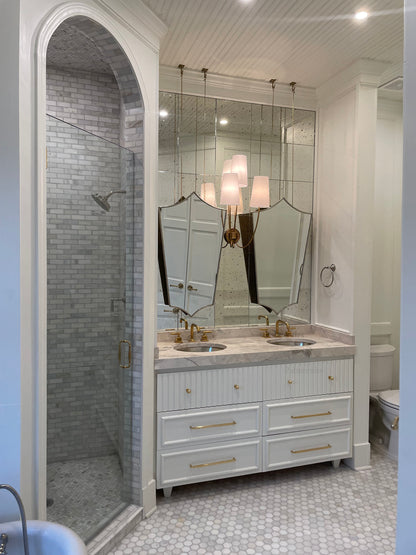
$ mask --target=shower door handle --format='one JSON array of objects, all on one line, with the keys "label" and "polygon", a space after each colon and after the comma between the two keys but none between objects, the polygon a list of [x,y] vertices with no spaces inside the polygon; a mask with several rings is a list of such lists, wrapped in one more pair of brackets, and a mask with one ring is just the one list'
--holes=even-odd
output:
[{"label": "shower door handle", "polygon": [[[132,348],[131,344],[128,340],[122,339],[124,340],[120,340],[119,344],[118,355],[119,364],[120,368],[125,369],[127,369],[131,367],[131,363],[132,357],[131,352],[132,354]],[[123,365],[122,362],[122,344],[127,344],[128,346],[128,365]]]}]

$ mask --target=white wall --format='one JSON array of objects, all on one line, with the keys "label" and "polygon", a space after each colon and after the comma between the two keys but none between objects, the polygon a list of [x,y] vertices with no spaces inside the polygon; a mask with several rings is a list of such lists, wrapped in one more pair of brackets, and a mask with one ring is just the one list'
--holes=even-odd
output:
[{"label": "white wall", "polygon": [[[44,165],[45,157],[45,67],[47,42],[55,29],[66,17],[84,15],[97,21],[113,34],[129,57],[141,90],[145,107],[144,173],[145,177],[144,210],[145,215],[144,256],[146,261],[156,261],[156,197],[158,98],[158,56],[159,40],[166,28],[139,0],[83,0],[72,3],[59,0],[1,2],[0,34],[2,81],[0,92],[2,111],[2,124],[0,128],[0,177],[2,201],[0,207],[0,247],[3,261],[1,274],[0,307],[2,393],[6,391],[7,406],[2,406],[1,428],[2,454],[0,462],[1,478],[19,487],[19,474],[21,480],[20,487],[29,517],[44,516],[46,511],[46,225]],[[144,513],[154,510],[155,502],[153,443],[153,378],[156,263],[146,263],[145,268],[144,308],[143,317],[147,323],[143,335],[143,400],[142,413],[136,415],[143,421],[142,476]],[[22,455],[19,444],[19,427],[22,435]],[[20,307],[19,292],[23,300]]]},{"label": "white wall", "polygon": [[[315,252],[314,269],[313,322],[347,332],[355,336],[356,352],[354,370],[354,411],[353,456],[349,463],[354,468],[368,467],[370,451],[368,439],[368,408],[370,351],[372,236],[377,95],[379,76],[384,69],[384,65],[360,60],[335,77],[318,89],[318,136],[314,231],[314,244]],[[335,263],[336,269],[333,287],[326,288],[320,283],[319,276],[322,267]]]},{"label": "white wall", "polygon": [[415,515],[416,483],[415,463],[416,459],[415,425],[416,421],[416,404],[414,398],[416,390],[415,352],[416,292],[415,286],[416,264],[416,220],[415,216],[416,200],[416,189],[415,185],[416,175],[416,102],[416,0],[405,0],[404,102],[403,120],[404,124],[404,155],[403,178],[402,233],[401,332],[400,336],[401,352],[400,387],[400,430],[399,453],[398,509],[396,555],[408,555],[416,552]]},{"label": "white wall", "polygon": [[352,238],[354,225],[354,175],[355,161],[354,157],[356,90],[352,89],[333,101],[319,107],[318,114],[316,181],[315,205],[314,234],[316,267],[319,274],[323,266],[336,265],[335,279],[331,288],[324,288],[320,283],[316,283],[314,303],[314,317],[315,323],[336,328],[351,333],[353,329],[353,266],[354,254]]},{"label": "white wall", "polygon": [[[0,134],[0,261],[0,402],[0,481],[20,489],[20,465],[15,463],[20,459],[20,411],[21,399],[20,390],[21,376],[20,353],[20,277],[19,180],[19,131],[18,127],[19,109],[19,76],[17,63],[19,52],[19,20],[20,8],[18,2],[0,2],[0,19],[3,23],[0,35],[0,64],[3,84],[0,88],[1,129]],[[7,514],[15,515],[16,504],[10,495],[3,491],[0,494],[0,523]]]},{"label": "white wall", "polygon": [[401,223],[402,177],[403,138],[402,117],[402,102],[378,96],[375,180],[374,205],[372,291],[371,336],[372,344],[390,343],[396,347],[394,363],[394,372],[393,387],[398,388],[399,380],[400,314],[400,275]]}]

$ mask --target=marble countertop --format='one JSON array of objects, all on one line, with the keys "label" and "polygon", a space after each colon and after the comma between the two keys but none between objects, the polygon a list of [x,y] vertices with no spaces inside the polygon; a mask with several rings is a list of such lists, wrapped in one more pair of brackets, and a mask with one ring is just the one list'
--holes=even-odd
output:
[{"label": "marble countertop", "polygon": [[[354,336],[318,326],[303,325],[297,326],[292,338],[281,338],[286,339],[303,338],[313,340],[315,344],[302,347],[296,346],[271,345],[261,334],[258,327],[214,329],[209,338],[209,343],[220,343],[226,345],[226,349],[209,353],[205,352],[189,352],[175,350],[174,337],[165,331],[158,334],[158,357],[155,361],[155,372],[160,373],[182,370],[216,368],[225,366],[270,364],[284,362],[304,362],[319,359],[350,357],[355,354]],[[188,331],[183,331],[183,345],[187,344]],[[274,333],[271,326],[270,335],[273,339]]]}]

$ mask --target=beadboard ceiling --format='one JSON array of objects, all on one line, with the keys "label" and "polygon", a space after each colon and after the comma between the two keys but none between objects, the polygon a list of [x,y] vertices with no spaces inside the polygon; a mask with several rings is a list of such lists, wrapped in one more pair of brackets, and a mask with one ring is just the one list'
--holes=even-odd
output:
[{"label": "beadboard ceiling", "polygon": [[[395,64],[402,62],[403,31],[403,0],[142,0],[169,28],[161,43],[160,60],[161,65],[176,67],[180,62],[188,68],[198,70],[206,66],[211,73],[262,80],[275,78],[282,83],[296,81],[300,86],[317,87],[359,58],[365,58]],[[365,21],[359,22],[352,17],[357,10],[367,10],[371,16]]]}]

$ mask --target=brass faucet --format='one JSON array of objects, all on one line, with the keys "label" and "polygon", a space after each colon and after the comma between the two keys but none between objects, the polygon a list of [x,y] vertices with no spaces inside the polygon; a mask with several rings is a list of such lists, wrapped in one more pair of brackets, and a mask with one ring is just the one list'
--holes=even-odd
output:
[{"label": "brass faucet", "polygon": [[184,323],[185,325],[185,330],[188,330],[188,321],[184,318],[181,317],[180,319],[180,323]]},{"label": "brass faucet", "polygon": [[286,327],[286,329],[285,336],[290,337],[292,336],[292,329],[287,321],[284,321],[280,319],[279,318],[276,322],[276,337],[280,337],[279,330],[279,326],[280,324],[284,324]]},{"label": "brass faucet", "polygon": [[200,332],[200,327],[194,323],[192,323],[190,327],[190,336],[189,341],[191,342],[195,342],[194,335],[194,330],[195,328],[197,332]]},{"label": "brass faucet", "polygon": [[[263,337],[265,338],[269,338],[270,336],[268,328],[260,328],[261,331],[263,331]],[[258,315],[258,320],[261,320],[263,317],[266,321],[266,326],[269,326],[269,319],[267,315]]]}]

